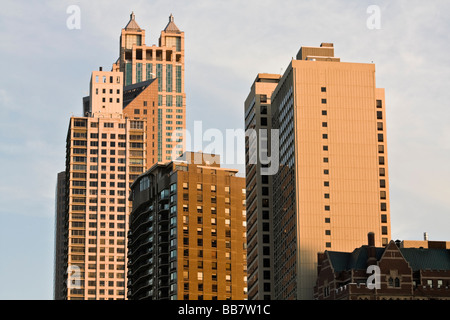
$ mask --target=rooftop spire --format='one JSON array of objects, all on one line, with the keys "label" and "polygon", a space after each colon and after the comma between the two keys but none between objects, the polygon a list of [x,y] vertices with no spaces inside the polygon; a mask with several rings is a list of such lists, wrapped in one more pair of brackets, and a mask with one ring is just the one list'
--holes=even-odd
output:
[{"label": "rooftop spire", "polygon": [[164,30],[165,32],[174,33],[181,33],[181,32],[175,24],[174,22],[174,18],[172,14],[170,14],[169,18],[169,22]]},{"label": "rooftop spire", "polygon": [[135,19],[135,15],[133,11],[132,12],[130,15],[130,20],[126,26],[125,29],[128,30],[141,30],[139,26],[136,22]]}]

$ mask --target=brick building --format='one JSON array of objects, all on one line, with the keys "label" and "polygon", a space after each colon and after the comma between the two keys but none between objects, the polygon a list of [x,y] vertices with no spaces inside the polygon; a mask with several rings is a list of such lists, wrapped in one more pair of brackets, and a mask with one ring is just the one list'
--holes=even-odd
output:
[{"label": "brick building", "polygon": [[[343,252],[327,251],[318,254],[318,275],[314,292],[314,299],[321,300],[425,300],[445,299],[450,300],[450,247],[448,242],[426,241],[419,247],[410,247],[407,242],[391,241],[387,247],[374,247],[374,233],[368,233],[368,244],[357,248],[352,252]],[[368,269],[371,265],[379,268],[379,278],[377,279],[373,270]],[[379,285],[372,289],[369,287],[378,283]]]}]

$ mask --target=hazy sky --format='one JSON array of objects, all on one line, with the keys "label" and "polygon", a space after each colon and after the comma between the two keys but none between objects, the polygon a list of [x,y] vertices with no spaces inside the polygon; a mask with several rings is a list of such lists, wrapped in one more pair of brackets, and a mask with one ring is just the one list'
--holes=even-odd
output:
[{"label": "hazy sky", "polygon": [[[334,42],[336,56],[347,62],[376,63],[377,86],[386,89],[387,128],[390,182],[392,239],[420,240],[427,231],[431,240],[449,240],[450,212],[450,18],[450,3],[446,1],[369,1],[227,0],[79,1],[21,1],[3,0],[0,15],[1,62],[0,99],[0,299],[53,299],[54,213],[56,174],[64,169],[66,136],[70,115],[81,115],[81,98],[88,94],[90,72],[101,66],[108,71],[118,57],[120,30],[127,24],[131,11],[135,12],[137,22],[146,32],[146,45],[157,44],[160,32],[167,24],[170,13],[174,15],[176,25],[185,32],[187,115],[187,128],[191,130],[194,121],[203,121],[203,129],[216,128],[222,130],[244,128],[243,103],[258,72],[282,73],[301,46],[318,46],[322,42]],[[71,4],[80,7],[80,29],[68,29],[66,22],[70,15],[66,11]],[[366,11],[371,4],[380,7],[380,29],[368,29],[367,22],[371,15]],[[242,173],[243,165],[235,165]]]}]

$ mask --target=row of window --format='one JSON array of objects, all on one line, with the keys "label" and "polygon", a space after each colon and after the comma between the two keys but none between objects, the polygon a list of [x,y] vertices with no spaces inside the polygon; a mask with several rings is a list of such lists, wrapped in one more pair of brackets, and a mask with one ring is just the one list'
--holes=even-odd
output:
[{"label": "row of window", "polygon": [[[321,147],[323,151],[328,152],[329,150],[328,146],[329,145],[325,144]],[[330,226],[331,221],[331,217],[325,217],[325,223]],[[328,179],[327,178],[324,182],[324,187],[328,188],[329,186],[330,188],[330,183]],[[322,136],[322,140],[328,140],[328,133],[323,133]],[[322,122],[322,128],[328,128],[328,123],[329,122],[326,121]],[[330,199],[330,194],[328,190],[324,195],[324,199]],[[331,242],[328,241],[324,243],[326,248],[331,248]],[[326,117],[328,113],[326,109],[322,109],[321,114]],[[322,162],[326,164],[330,162],[328,157],[324,157]],[[325,231],[325,235],[327,236],[331,236],[331,230],[327,229]],[[324,208],[325,211],[328,212],[330,211],[330,205],[325,205]],[[327,92],[326,87],[321,87],[321,91],[322,93],[326,93]],[[322,98],[321,101],[322,104],[327,104],[327,102],[326,98]],[[324,175],[329,175],[329,169],[324,169]]]}]

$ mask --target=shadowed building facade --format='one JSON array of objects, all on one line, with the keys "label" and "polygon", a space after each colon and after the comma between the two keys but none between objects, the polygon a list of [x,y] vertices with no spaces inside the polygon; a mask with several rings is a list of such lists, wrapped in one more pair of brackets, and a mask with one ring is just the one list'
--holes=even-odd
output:
[{"label": "shadowed building facade", "polygon": [[247,250],[248,274],[248,292],[249,300],[268,300],[273,299],[274,290],[273,281],[273,238],[272,211],[269,206],[272,202],[272,175],[261,174],[261,169],[265,166],[257,159],[249,160],[252,158],[251,149],[259,148],[270,152],[270,130],[272,126],[271,96],[281,77],[280,75],[262,73],[257,75],[250,92],[245,102],[245,130],[254,130],[259,139],[253,141],[250,136],[246,140],[246,177],[247,199],[247,236],[248,246]]}]

